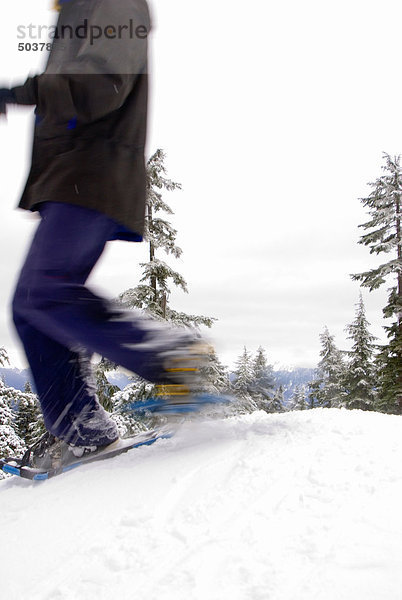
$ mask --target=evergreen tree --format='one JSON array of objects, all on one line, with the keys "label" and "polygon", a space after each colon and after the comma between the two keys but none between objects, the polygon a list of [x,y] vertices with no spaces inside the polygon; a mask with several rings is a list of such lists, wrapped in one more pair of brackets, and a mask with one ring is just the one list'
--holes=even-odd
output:
[{"label": "evergreen tree", "polygon": [[275,394],[275,379],[272,366],[268,364],[265,350],[260,346],[252,363],[252,382],[250,385],[250,392],[253,399],[256,404],[260,409],[270,413],[273,412],[278,412],[278,405],[276,399],[274,402]]},{"label": "evergreen tree", "polygon": [[244,346],[242,354],[239,357],[236,362],[236,368],[234,372],[235,378],[233,385],[233,388],[237,394],[242,395],[249,395],[249,390],[254,379],[254,375],[251,355],[248,351],[246,347]]},{"label": "evergreen tree", "polygon": [[165,262],[156,257],[156,252],[161,249],[167,254],[179,258],[183,251],[176,244],[177,230],[164,218],[159,213],[173,215],[173,211],[162,197],[162,190],[171,191],[181,189],[181,185],[165,177],[166,171],[164,164],[165,153],[159,148],[150,158],[147,163],[146,224],[144,238],[149,242],[149,261],[140,265],[144,269],[139,285],[126,291],[120,295],[120,300],[128,307],[146,310],[154,317],[166,320],[176,325],[191,326],[197,327],[201,325],[211,327],[215,319],[208,317],[188,314],[176,311],[169,306],[170,283],[188,293],[187,284],[183,277]]},{"label": "evergreen tree", "polygon": [[[37,396],[29,391],[21,392],[10,387],[11,392],[16,409],[16,414],[14,424],[15,430],[26,446],[30,446],[36,442],[45,432],[45,427]],[[24,389],[32,389],[28,381]]]},{"label": "evergreen tree", "polygon": [[[19,436],[16,431],[14,422],[15,416],[12,406],[15,400],[12,388],[8,388],[4,383],[0,381],[0,457],[5,458],[9,456],[13,456],[20,457],[25,452],[26,448],[24,442]],[[4,474],[0,471],[0,479],[4,478]]]},{"label": "evergreen tree", "polygon": [[108,411],[113,411],[113,396],[116,392],[121,391],[119,387],[110,383],[109,382],[106,375],[107,372],[115,369],[116,365],[112,362],[104,357],[102,357],[95,368],[96,391],[100,404]]},{"label": "evergreen tree", "polygon": [[378,267],[362,273],[352,275],[353,279],[360,281],[363,286],[368,287],[370,291],[375,290],[391,279],[396,283],[389,289],[388,305],[383,309],[385,318],[393,319],[392,324],[385,327],[389,341],[388,345],[383,348],[379,361],[379,393],[380,399],[379,406],[386,412],[402,413],[402,232],[401,228],[402,210],[402,173],[399,156],[392,157],[384,153],[385,165],[381,167],[385,173],[375,181],[369,184],[373,189],[369,197],[360,199],[367,208],[371,218],[367,223],[360,225],[367,233],[360,238],[359,243],[369,247],[371,254],[392,254],[390,259]]},{"label": "evergreen tree", "polygon": [[390,342],[382,348],[377,358],[376,364],[377,368],[379,389],[378,398],[375,405],[376,409],[382,412],[394,414],[402,414],[402,366],[401,362],[402,350],[402,337],[399,325],[395,322],[391,327],[387,328]]},{"label": "evergreen tree", "polygon": [[213,394],[219,394],[228,392],[230,388],[230,383],[227,368],[223,366],[213,348],[211,348],[207,355],[207,364],[201,368],[201,375],[203,383],[203,391]]},{"label": "evergreen tree", "polygon": [[305,386],[297,385],[295,389],[289,403],[289,410],[293,411],[306,410],[308,406],[306,399],[306,391]]},{"label": "evergreen tree", "polygon": [[27,393],[32,394],[33,392],[32,387],[29,381],[26,381],[24,385],[24,392]]},{"label": "evergreen tree", "polygon": [[351,409],[355,408],[365,410],[373,410],[376,398],[376,386],[377,376],[374,364],[374,352],[375,348],[374,344],[375,336],[371,335],[369,331],[369,324],[366,317],[364,304],[362,294],[360,294],[359,302],[356,306],[356,317],[354,322],[347,326],[346,330],[349,334],[348,339],[353,341],[352,351],[349,354],[349,361],[345,376],[344,384],[346,389],[346,395],[343,405]]},{"label": "evergreen tree", "polygon": [[0,347],[0,366],[5,366],[6,363],[9,364],[9,359],[6,351],[4,347]]},{"label": "evergreen tree", "polygon": [[154,417],[145,417],[139,416],[127,410],[130,404],[148,399],[155,395],[155,385],[142,379],[141,377],[134,375],[131,382],[122,390],[116,391],[112,398],[113,408],[112,417],[115,421],[119,429],[120,436],[122,437],[136,434],[154,427],[156,423]]},{"label": "evergreen tree", "polygon": [[273,412],[277,413],[284,412],[285,408],[284,388],[281,384],[276,390],[271,404],[271,408],[273,408],[268,412]]},{"label": "evergreen tree", "polygon": [[253,400],[251,392],[252,385],[254,381],[254,371],[252,357],[245,346],[242,353],[236,362],[236,368],[234,372],[234,376],[235,378],[232,387],[234,394],[237,399],[236,407],[239,412],[252,412],[258,409],[257,403]]},{"label": "evergreen tree", "polygon": [[3,382],[0,382],[0,426],[12,426],[14,422],[14,413],[11,404],[13,397],[10,393],[11,389],[6,386]]},{"label": "evergreen tree", "polygon": [[[7,386],[3,380],[0,380],[0,457],[13,456],[20,457],[25,451],[27,446],[35,442],[44,433],[44,426],[42,417],[37,398],[32,392],[29,383],[26,383],[24,392],[15,389]],[[0,349],[0,366],[4,366],[9,360],[6,350],[2,346]]]},{"label": "evergreen tree", "polygon": [[329,407],[339,407],[342,403],[344,399],[344,392],[343,383],[345,375],[345,369],[342,352],[335,345],[334,338],[325,326],[324,332],[320,336],[322,347],[320,354],[321,358],[320,362],[318,363],[315,380],[309,384],[311,392],[309,396],[310,404],[311,409],[316,406],[331,408]]}]

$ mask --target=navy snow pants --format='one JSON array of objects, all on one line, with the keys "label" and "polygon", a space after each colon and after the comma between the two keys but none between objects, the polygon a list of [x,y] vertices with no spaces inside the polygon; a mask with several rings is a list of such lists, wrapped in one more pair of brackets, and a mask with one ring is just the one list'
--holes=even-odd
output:
[{"label": "navy snow pants", "polygon": [[[84,284],[102,252],[107,241],[115,237],[118,225],[106,216],[96,211],[62,203],[46,202],[41,207],[41,219],[19,279],[13,302],[14,323],[23,344],[35,383],[47,429],[54,435],[68,441],[71,423],[74,418],[99,406],[93,383],[88,376],[90,356],[95,352],[151,381],[157,382],[163,379],[162,373],[161,354],[190,339],[190,333],[174,333],[171,329],[144,317],[140,312],[124,310],[90,291]],[[86,440],[75,440],[76,445],[84,445]]]}]

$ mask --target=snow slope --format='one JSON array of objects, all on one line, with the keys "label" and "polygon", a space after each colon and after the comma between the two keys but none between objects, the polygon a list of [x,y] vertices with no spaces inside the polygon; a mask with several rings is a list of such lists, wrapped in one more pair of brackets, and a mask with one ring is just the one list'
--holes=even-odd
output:
[{"label": "snow slope", "polygon": [[0,483],[1,537],[1,598],[9,600],[259,600],[402,600],[402,442],[400,417],[332,409],[273,415],[261,413],[219,421],[189,422],[172,438],[102,463],[87,466],[47,482],[33,484],[13,477]]}]

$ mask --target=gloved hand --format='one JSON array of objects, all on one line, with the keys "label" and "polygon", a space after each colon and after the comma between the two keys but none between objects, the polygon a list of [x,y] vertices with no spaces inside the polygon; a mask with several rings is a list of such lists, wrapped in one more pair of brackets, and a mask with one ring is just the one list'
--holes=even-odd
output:
[{"label": "gloved hand", "polygon": [[16,98],[14,93],[12,90],[5,88],[0,88],[0,115],[2,114],[6,115],[6,104],[11,103],[17,103]]}]

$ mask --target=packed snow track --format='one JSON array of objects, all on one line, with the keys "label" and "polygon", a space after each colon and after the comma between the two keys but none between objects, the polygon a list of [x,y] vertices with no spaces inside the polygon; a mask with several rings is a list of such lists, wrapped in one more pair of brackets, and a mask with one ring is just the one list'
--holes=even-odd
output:
[{"label": "packed snow track", "polygon": [[228,419],[185,423],[174,437],[101,463],[92,464],[44,483],[33,483],[14,477],[0,482],[2,599],[16,600],[206,600],[402,600],[402,452],[401,417],[355,411],[318,409],[314,410],[271,415],[261,412]]}]

